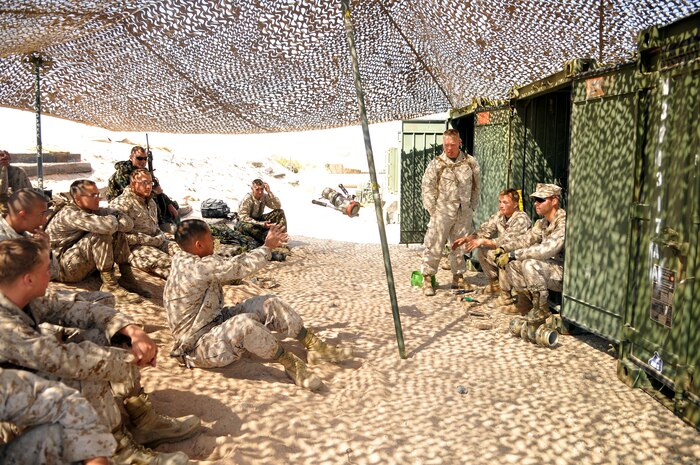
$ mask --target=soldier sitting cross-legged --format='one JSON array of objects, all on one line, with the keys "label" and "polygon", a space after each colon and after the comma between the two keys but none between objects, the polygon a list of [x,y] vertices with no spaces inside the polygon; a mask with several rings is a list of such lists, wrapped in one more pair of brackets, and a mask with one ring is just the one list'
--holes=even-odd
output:
[{"label": "soldier sitting cross-legged", "polygon": [[176,341],[173,355],[188,367],[210,368],[226,366],[236,361],[247,351],[262,358],[275,361],[283,365],[289,377],[299,386],[313,391],[322,387],[322,380],[310,370],[302,360],[279,345],[271,330],[298,339],[307,349],[309,363],[325,361],[338,362],[352,358],[351,348],[338,348],[323,341],[305,327],[298,313],[275,295],[262,295],[249,298],[234,306],[224,306],[222,284],[246,277],[264,266],[270,258],[272,248],[285,244],[287,236],[279,225],[271,225],[263,246],[244,254],[232,257],[224,257],[214,254],[214,239],[208,225],[202,220],[184,220],[176,230],[175,238],[182,250],[174,257],[171,273],[165,285],[163,299],[169,326]]}]

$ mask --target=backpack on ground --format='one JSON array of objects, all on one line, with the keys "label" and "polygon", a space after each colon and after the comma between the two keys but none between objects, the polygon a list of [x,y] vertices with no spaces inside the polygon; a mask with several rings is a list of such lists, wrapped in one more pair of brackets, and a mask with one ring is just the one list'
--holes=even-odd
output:
[{"label": "backpack on ground", "polygon": [[223,200],[210,198],[205,200],[201,204],[201,214],[203,218],[229,218],[230,209],[226,203]]}]

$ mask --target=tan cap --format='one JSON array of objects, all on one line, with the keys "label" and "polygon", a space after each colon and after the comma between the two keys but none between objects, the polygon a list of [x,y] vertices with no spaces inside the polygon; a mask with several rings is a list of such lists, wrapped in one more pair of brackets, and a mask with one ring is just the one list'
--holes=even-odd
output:
[{"label": "tan cap", "polygon": [[558,185],[550,184],[538,183],[534,192],[529,197],[546,198],[554,196],[559,197],[561,194],[561,187],[557,186]]}]

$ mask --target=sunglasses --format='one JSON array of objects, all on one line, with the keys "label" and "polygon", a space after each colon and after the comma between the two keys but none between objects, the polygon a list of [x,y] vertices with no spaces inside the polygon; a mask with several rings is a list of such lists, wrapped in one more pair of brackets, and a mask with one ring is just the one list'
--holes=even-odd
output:
[{"label": "sunglasses", "polygon": [[135,157],[135,158],[140,161],[144,161],[147,160],[147,157],[140,157],[139,156]]},{"label": "sunglasses", "polygon": [[549,198],[545,198],[533,197],[533,201],[536,203],[542,203],[544,202]]}]

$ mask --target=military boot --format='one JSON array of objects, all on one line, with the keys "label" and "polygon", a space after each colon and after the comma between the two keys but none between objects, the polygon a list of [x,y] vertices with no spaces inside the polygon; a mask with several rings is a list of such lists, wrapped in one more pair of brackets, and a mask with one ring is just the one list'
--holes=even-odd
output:
[{"label": "military boot", "polygon": [[115,275],[113,270],[99,272],[103,283],[99,290],[103,292],[111,292],[115,297],[118,303],[139,303],[144,300],[137,294],[131,292],[120,286]]},{"label": "military boot", "polygon": [[512,296],[510,291],[501,290],[498,297],[493,303],[494,306],[498,307],[506,305],[514,304],[516,299]]},{"label": "military boot", "polygon": [[140,395],[130,397],[124,400],[125,409],[129,416],[132,425],[131,432],[138,443],[154,447],[165,442],[175,442],[189,438],[197,434],[201,423],[200,418],[192,415],[177,418],[173,418],[156,413],[148,396],[145,392],[141,391]]},{"label": "military boot", "polygon": [[353,352],[351,348],[339,348],[333,345],[327,343],[320,339],[311,329],[306,328],[302,329],[303,337],[297,337],[307,349],[307,358],[310,365],[326,362],[340,362],[352,358]]},{"label": "military boot", "polygon": [[117,448],[115,453],[110,462],[116,465],[185,465],[189,461],[188,456],[181,452],[169,453],[160,453],[139,445],[123,425],[112,433],[117,442]]},{"label": "military boot", "polygon": [[496,294],[500,293],[500,285],[498,279],[494,279],[490,280],[488,285],[483,289],[483,293],[486,294]]},{"label": "military boot", "polygon": [[529,325],[534,325],[538,326],[544,323],[548,317],[552,315],[548,303],[548,292],[532,292],[532,297],[533,307],[527,314],[525,317]]},{"label": "military boot", "polygon": [[140,285],[134,276],[132,268],[130,264],[119,264],[119,268],[121,276],[118,281],[119,285],[125,289],[129,291],[140,295],[146,298],[152,297],[152,293]]},{"label": "military boot", "polygon": [[423,294],[426,296],[434,296],[435,294],[435,290],[432,284],[432,276],[430,275],[423,275],[423,282],[422,286],[423,290]]},{"label": "military boot", "polygon": [[312,391],[316,390],[322,387],[323,383],[320,378],[311,371],[302,360],[292,353],[282,349],[282,353],[273,360],[283,365],[288,376],[299,386]]},{"label": "military boot", "polygon": [[453,274],[452,284],[451,285],[451,289],[468,289],[470,286],[465,282],[463,274],[459,273],[460,274]]}]

